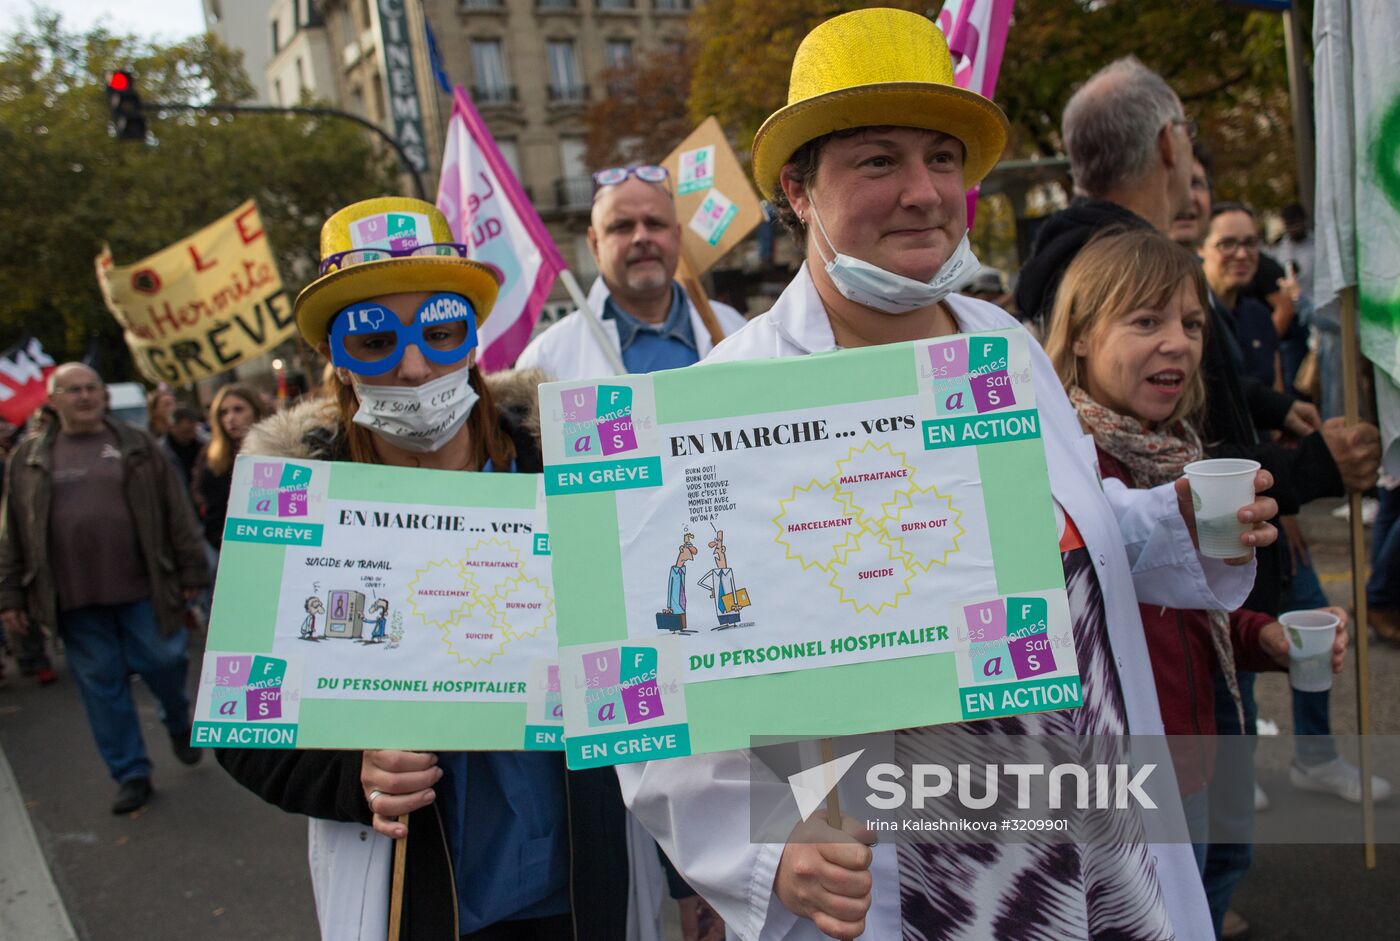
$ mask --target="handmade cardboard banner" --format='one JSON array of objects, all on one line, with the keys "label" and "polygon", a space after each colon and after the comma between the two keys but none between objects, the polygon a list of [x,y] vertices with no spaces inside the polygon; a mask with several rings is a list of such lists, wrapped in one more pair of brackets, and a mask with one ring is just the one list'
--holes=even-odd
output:
[{"label": "handmade cardboard banner", "polygon": [[539,475],[445,472],[354,464],[239,456],[235,466],[210,630],[196,707],[193,743],[208,747],[391,748],[434,750],[557,750],[563,747],[549,548]]},{"label": "handmade cardboard banner", "polygon": [[675,185],[677,217],[682,227],[682,261],[695,278],[702,275],[759,225],[764,218],[760,200],[715,117],[710,116],[663,161]]},{"label": "handmade cardboard banner", "polygon": [[291,299],[285,291],[255,203],[251,199],[227,215],[194,234],[134,264],[118,266],[106,246],[96,260],[97,277],[108,308],[122,327],[132,357],[143,376],[151,382],[189,383],[225,372],[272,349],[295,333]]},{"label": "handmade cardboard banner", "polygon": [[584,767],[747,747],[751,736],[846,735],[1077,706],[1080,694],[1057,531],[1024,332],[1012,331],[777,360],[709,365],[594,383],[552,383],[541,386],[542,438],[559,610],[560,666],[569,765]]}]

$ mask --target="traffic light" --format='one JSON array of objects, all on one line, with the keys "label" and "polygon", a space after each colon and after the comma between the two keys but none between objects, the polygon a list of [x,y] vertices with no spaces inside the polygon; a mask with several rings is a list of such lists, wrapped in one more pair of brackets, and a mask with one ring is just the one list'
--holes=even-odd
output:
[{"label": "traffic light", "polygon": [[145,141],[147,132],[146,120],[140,98],[136,91],[134,78],[131,72],[124,70],[119,70],[112,73],[108,80],[106,88],[112,125],[118,140]]}]

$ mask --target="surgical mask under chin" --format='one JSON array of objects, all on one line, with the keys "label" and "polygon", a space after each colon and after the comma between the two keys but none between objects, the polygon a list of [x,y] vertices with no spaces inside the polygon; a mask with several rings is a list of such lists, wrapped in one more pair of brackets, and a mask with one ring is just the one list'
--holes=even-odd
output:
[{"label": "surgical mask under chin", "polygon": [[396,446],[415,452],[432,452],[439,448],[456,434],[468,418],[479,397],[470,383],[468,369],[459,369],[433,381],[417,386],[365,385],[352,375],[351,380],[360,403],[353,421]]},{"label": "surgical mask under chin", "polygon": [[906,277],[857,258],[840,253],[829,238],[813,202],[811,214],[822,239],[826,241],[833,255],[829,261],[824,258],[826,272],[839,292],[850,301],[890,314],[904,314],[933,305],[969,281],[980,269],[980,263],[972,252],[966,232],[952,254],[929,281],[925,282]]}]

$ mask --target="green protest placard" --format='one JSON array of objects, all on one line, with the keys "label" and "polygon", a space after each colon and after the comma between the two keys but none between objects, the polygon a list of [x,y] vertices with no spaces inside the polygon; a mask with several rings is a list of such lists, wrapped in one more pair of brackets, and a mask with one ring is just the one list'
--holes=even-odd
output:
[{"label": "green protest placard", "polygon": [[541,386],[542,442],[559,614],[560,668],[568,763],[579,768],[747,747],[751,736],[836,736],[1078,706],[1080,693],[1058,538],[1025,334],[1014,330],[787,359],[709,365],[592,383],[553,383]]},{"label": "green protest placard", "polygon": [[193,730],[193,744],[206,747],[393,748],[433,750],[559,750],[563,741],[549,547],[539,475],[445,472],[354,464],[239,456],[235,468]]}]

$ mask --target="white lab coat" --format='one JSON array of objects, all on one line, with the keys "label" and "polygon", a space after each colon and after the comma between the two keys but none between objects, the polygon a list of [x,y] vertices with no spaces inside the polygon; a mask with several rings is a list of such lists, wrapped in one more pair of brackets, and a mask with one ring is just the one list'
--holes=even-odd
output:
[{"label": "white lab coat", "polygon": [[387,936],[390,888],[394,842],[367,826],[356,823],[320,819],[308,817],[308,857],[316,911],[323,941],[383,941]]},{"label": "white lab coat", "polygon": [[[1114,479],[1100,485],[1093,439],[1084,433],[1047,356],[1035,341],[1031,348],[1037,406],[1041,414],[1052,495],[1074,521],[1094,561],[1103,597],[1110,643],[1120,678],[1130,732],[1139,735],[1161,735],[1163,728],[1138,606],[1139,601],[1181,608],[1232,610],[1242,604],[1254,580],[1254,565],[1235,567],[1197,555],[1170,486],[1131,491]],[[617,767],[625,801],[666,850],[687,880],[719,911],[734,938],[750,941],[815,941],[824,937],[808,919],[798,920],[771,891],[784,845],[753,843],[750,834],[748,752],[734,751]],[[718,346],[707,361],[718,362],[802,355],[836,350],[835,336],[805,264],[774,307]],[[1204,893],[1189,843],[1151,846],[1165,902],[1178,941],[1208,941],[1213,935]],[[872,904],[863,938],[882,941],[901,937],[896,846],[882,842],[874,850]],[[995,305],[954,294],[946,300],[963,333],[1016,328],[1017,322]],[[885,734],[862,741],[875,761],[893,761],[893,738]],[[855,806],[858,781],[846,780],[853,792],[843,801]]]},{"label": "white lab coat", "polygon": [[[366,825],[308,817],[308,857],[316,911],[323,941],[385,941],[387,936],[394,842]],[[662,941],[662,906],[667,888],[654,841],[633,815],[628,815],[627,845],[630,874],[626,938],[618,941]]]},{"label": "white lab coat", "polygon": [[[592,283],[587,300],[592,312],[576,310],[535,337],[522,352],[515,364],[518,369],[539,369],[552,380],[570,381],[605,378],[616,374],[613,367],[584,318],[593,315],[620,356],[620,343],[616,321],[600,317],[610,292],[601,276]],[[665,903],[665,878],[651,838],[633,815],[628,816],[628,849],[631,872],[627,941],[644,941],[660,937],[662,907]],[[710,334],[687,295],[686,302],[699,357],[703,359],[713,348]],[[745,318],[731,306],[712,300],[711,306],[722,330],[729,336],[746,324]]]},{"label": "white lab coat", "polygon": [[[531,341],[517,359],[516,367],[539,369],[552,379],[567,381],[603,378],[614,375],[615,371],[593,332],[583,318],[594,315],[615,350],[620,353],[620,343],[615,320],[600,318],[610,292],[601,276],[595,279],[587,298],[591,312],[576,310],[545,330]],[[713,347],[709,332],[687,295],[686,302],[699,357],[703,360]],[[720,327],[727,337],[746,325],[744,317],[728,305],[712,300],[711,305]]]}]

